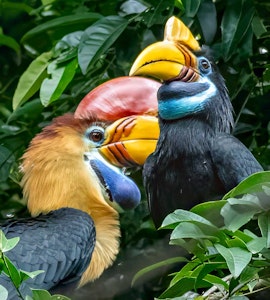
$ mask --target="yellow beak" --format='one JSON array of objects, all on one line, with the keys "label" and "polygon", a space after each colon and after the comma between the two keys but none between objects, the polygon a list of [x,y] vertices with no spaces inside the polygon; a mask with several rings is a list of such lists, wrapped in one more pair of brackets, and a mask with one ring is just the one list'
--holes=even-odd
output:
[{"label": "yellow beak", "polygon": [[199,44],[193,36],[189,29],[178,19],[172,16],[167,22],[165,28],[163,41],[152,44],[143,50],[136,59],[131,68],[129,76],[138,75],[144,76],[145,75],[160,79],[165,81],[177,78],[183,81],[196,81],[199,77],[197,66],[197,60],[193,52],[200,50]]},{"label": "yellow beak", "polygon": [[113,164],[119,167],[127,167],[142,166],[149,155],[154,152],[159,134],[159,126],[157,117],[143,115],[145,116],[130,116],[117,120],[106,128],[106,138],[99,150],[105,158]]}]

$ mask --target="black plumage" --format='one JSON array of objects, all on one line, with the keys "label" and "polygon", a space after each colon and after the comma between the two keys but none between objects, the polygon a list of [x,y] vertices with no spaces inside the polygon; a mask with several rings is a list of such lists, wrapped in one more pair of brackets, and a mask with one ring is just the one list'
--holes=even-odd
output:
[{"label": "black plumage", "polygon": [[[10,221],[0,226],[7,238],[20,236],[20,241],[14,248],[6,253],[6,256],[14,263],[17,268],[30,272],[40,270],[45,271],[32,279],[28,279],[21,285],[20,290],[23,295],[31,294],[30,288],[46,289],[48,290],[57,285],[65,284],[73,282],[78,282],[84,272],[89,265],[95,244],[96,236],[94,222],[88,214],[82,211],[71,208],[64,208],[50,212],[47,214],[20,220]],[[20,299],[17,294],[9,278],[1,272],[0,279],[0,284],[4,286],[9,292],[9,300]]]},{"label": "black plumage", "polygon": [[[151,213],[156,226],[160,226],[163,219],[177,208],[188,209],[204,201],[220,199],[223,195],[245,178],[251,174],[262,170],[262,168],[248,149],[237,139],[231,135],[233,124],[232,107],[224,81],[215,64],[206,58],[202,51],[196,55],[202,61],[210,63],[206,70],[200,69],[200,80],[196,82],[171,81],[163,84],[158,93],[160,135],[156,150],[147,160],[144,166],[143,176]],[[196,95],[200,95],[199,104],[193,104]],[[187,102],[185,108],[183,104],[183,99]],[[209,90],[214,87],[215,91],[207,92]]]}]

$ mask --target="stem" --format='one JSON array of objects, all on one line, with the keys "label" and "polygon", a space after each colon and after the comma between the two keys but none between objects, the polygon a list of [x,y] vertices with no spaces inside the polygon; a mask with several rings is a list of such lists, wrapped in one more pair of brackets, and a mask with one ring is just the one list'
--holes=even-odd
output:
[{"label": "stem", "polygon": [[[218,290],[220,289],[216,286],[213,286],[205,292],[202,296],[204,297],[202,298],[206,298]],[[230,280],[232,277],[231,273],[230,275],[225,276],[227,277],[222,278],[222,280],[226,282]],[[226,299],[224,296],[222,299]]]}]

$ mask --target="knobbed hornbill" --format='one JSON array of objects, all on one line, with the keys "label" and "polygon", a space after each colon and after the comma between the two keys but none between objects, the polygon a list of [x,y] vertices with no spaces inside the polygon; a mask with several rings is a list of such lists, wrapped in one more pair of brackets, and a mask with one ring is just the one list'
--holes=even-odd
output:
[{"label": "knobbed hornbill", "polygon": [[219,199],[227,192],[249,175],[263,169],[250,152],[231,132],[234,125],[232,107],[224,80],[210,55],[209,50],[205,47],[201,48],[189,29],[177,17],[171,17],[166,23],[163,41],[152,44],[142,51],[136,59],[130,71],[130,75],[145,75],[161,79],[163,83],[158,92],[158,103],[160,135],[155,152],[148,158],[144,166],[144,182],[148,197],[151,213],[156,226],[160,225],[164,217],[178,208],[188,209],[201,202]]},{"label": "knobbed hornbill", "polygon": [[[23,192],[31,218],[9,221],[0,227],[8,238],[21,237],[17,246],[6,254],[17,267],[25,271],[45,270],[34,279],[29,279],[22,284],[20,291],[24,296],[31,293],[30,288],[50,289],[60,284],[75,282],[80,286],[99,277],[103,271],[113,263],[118,252],[120,232],[119,228],[118,211],[134,208],[140,202],[140,192],[136,184],[123,173],[120,168],[110,163],[112,156],[119,166],[139,165],[142,158],[140,151],[133,151],[133,148],[142,147],[143,156],[151,153],[154,149],[159,132],[157,118],[152,116],[139,116],[146,111],[156,111],[156,94],[159,83],[149,80],[132,80],[129,76],[103,83],[103,88],[98,88],[99,94],[94,89],[79,106],[75,114],[68,114],[56,118],[32,140],[22,159],[22,182]],[[3,272],[0,277],[0,283],[9,290],[9,299],[18,299],[17,292]],[[106,116],[98,116],[97,102],[104,109],[111,112],[110,121],[106,120]],[[111,100],[107,104],[102,98],[107,88],[111,91]],[[140,105],[140,98],[144,89],[145,104]],[[123,93],[121,86],[129,87],[127,94]],[[150,126],[152,131],[144,131]],[[113,114],[114,108],[118,114]],[[138,114],[133,117],[128,114]]]}]

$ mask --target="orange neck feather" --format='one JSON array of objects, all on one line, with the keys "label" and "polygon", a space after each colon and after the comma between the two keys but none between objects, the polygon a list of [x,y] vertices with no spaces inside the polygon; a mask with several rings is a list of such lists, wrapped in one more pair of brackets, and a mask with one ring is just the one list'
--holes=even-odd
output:
[{"label": "orange neck feather", "polygon": [[119,242],[120,232],[119,227],[118,214],[105,200],[102,192],[102,188],[98,182],[96,174],[89,169],[84,162],[83,157],[84,153],[89,151],[87,144],[83,141],[83,132],[89,124],[82,124],[84,121],[74,119],[72,115],[66,115],[56,119],[52,125],[48,126],[38,135],[33,139],[23,158],[22,168],[24,175],[22,180],[23,192],[27,201],[28,209],[33,217],[41,213],[45,213],[65,207],[69,207],[81,210],[89,214],[95,223],[96,233],[96,243],[90,264],[83,275],[80,284],[81,285],[100,276],[103,271],[112,264],[119,250]]}]

